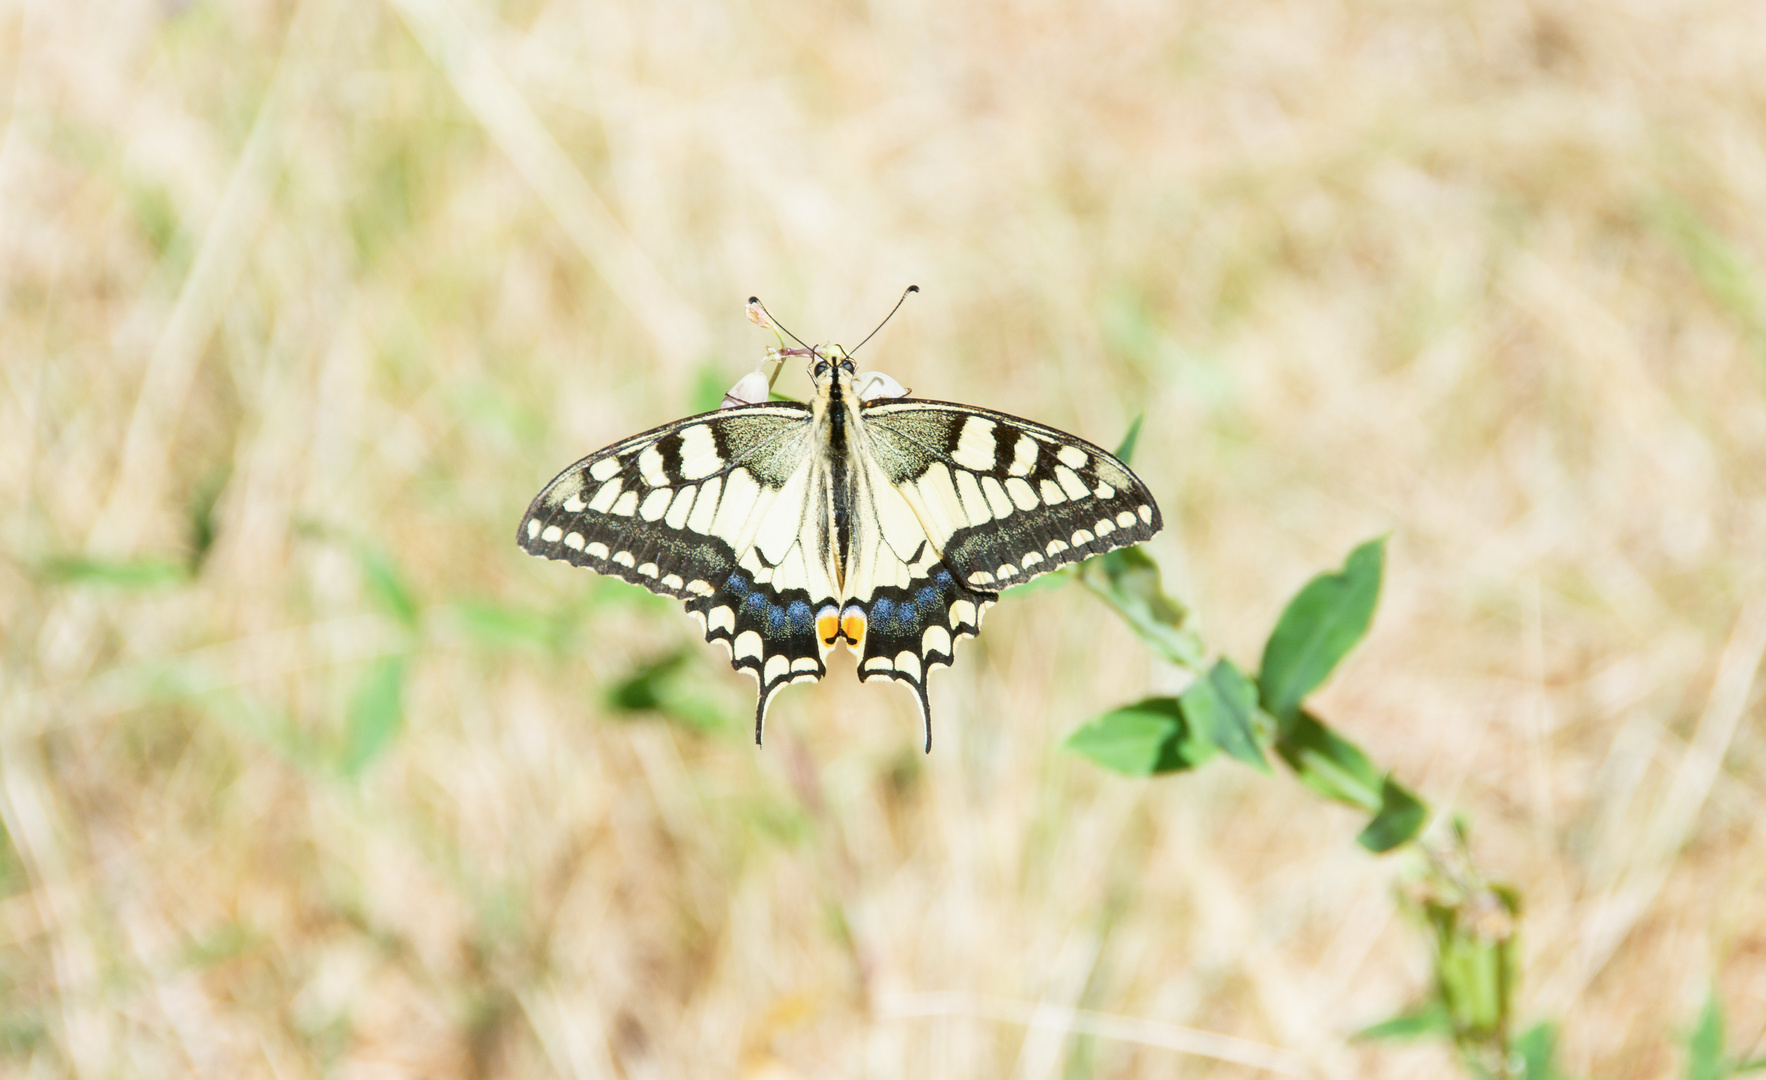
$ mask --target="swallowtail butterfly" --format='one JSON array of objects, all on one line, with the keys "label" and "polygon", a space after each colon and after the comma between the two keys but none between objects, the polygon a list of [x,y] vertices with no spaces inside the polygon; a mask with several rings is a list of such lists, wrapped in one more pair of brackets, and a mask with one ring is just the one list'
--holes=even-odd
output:
[{"label": "swallowtail butterfly", "polygon": [[[524,551],[617,576],[661,595],[682,599],[708,640],[725,644],[733,667],[757,680],[756,741],[774,696],[787,684],[821,679],[831,650],[844,643],[857,657],[860,681],[889,678],[910,687],[932,746],[927,677],[933,667],[951,665],[957,639],[978,634],[983,614],[1002,590],[1090,556],[1145,541],[1162,529],[1161,513],[1145,485],[1110,452],[1061,431],[995,411],[910,396],[895,380],[879,372],[858,373],[851,355],[837,345],[768,350],[770,360],[804,356],[815,393],[811,402],[769,401],[765,369],[738,382],[720,409],[668,423],[609,446],[567,467],[533,499],[517,530]],[[752,298],[750,317],[775,326]]]}]

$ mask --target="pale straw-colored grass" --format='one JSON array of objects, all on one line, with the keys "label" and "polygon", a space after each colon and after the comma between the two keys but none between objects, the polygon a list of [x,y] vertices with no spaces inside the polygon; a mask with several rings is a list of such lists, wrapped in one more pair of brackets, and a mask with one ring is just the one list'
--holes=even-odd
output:
[{"label": "pale straw-colored grass", "polygon": [[[1480,864],[1526,894],[1524,1018],[1558,1021],[1570,1075],[1676,1076],[1679,1041],[1714,984],[1742,1049],[1766,1030],[1766,744],[1757,678],[1766,632],[1766,16],[1759,3],[1065,4],[484,3],[474,0],[14,3],[0,10],[0,636],[0,813],[0,1074],[31,1076],[1081,1077],[1447,1075],[1442,1047],[1354,1044],[1349,1034],[1422,996],[1428,957],[1392,901],[1403,864],[1355,848],[1356,816],[1228,764],[1150,783],[1110,776],[1058,746],[1100,708],[1181,684],[1079,589],[1010,598],[934,687],[937,749],[924,759],[905,694],[853,682],[850,663],[779,700],[763,750],[745,741],[748,689],[675,611],[515,550],[512,529],[529,495],[574,456],[678,415],[752,366],[767,339],[740,317],[751,292],[801,334],[855,342],[909,281],[925,289],[864,357],[925,395],[988,404],[1110,443],[1145,409],[1137,462],[1172,526],[1149,547],[1216,647],[1249,666],[1285,596],[1370,534],[1394,536],[1376,629],[1318,701],[1320,711],[1433,802],[1468,813]],[[719,735],[605,712],[603,691],[639,665],[684,645],[692,684],[730,720]],[[218,490],[215,542],[194,581],[136,590],[87,580],[66,562],[182,560],[202,492]],[[404,729],[357,777],[338,766],[353,701],[405,656]],[[561,646],[485,632],[483,606],[574,627]],[[380,552],[420,606],[413,627],[363,570]]]}]

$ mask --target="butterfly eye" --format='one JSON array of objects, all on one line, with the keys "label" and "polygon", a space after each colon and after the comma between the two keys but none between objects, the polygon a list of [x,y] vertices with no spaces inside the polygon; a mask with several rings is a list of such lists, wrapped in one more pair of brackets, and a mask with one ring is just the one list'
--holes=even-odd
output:
[{"label": "butterfly eye", "polygon": [[814,375],[818,377],[825,375],[829,369],[829,365],[827,361],[819,361],[814,368]]},{"label": "butterfly eye", "polygon": [[849,360],[841,362],[842,369],[849,374],[853,373],[855,370],[855,363]]}]

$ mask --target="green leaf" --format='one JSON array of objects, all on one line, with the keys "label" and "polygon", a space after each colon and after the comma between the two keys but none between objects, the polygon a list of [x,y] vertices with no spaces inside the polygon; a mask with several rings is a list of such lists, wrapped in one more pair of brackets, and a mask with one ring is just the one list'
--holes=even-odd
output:
[{"label": "green leaf", "polygon": [[1731,1074],[1722,1059],[1725,1040],[1725,1027],[1721,1001],[1714,987],[1706,999],[1696,1025],[1687,1038],[1687,1058],[1686,1080],[1719,1080]]},{"label": "green leaf", "polygon": [[1130,461],[1136,446],[1143,424],[1146,413],[1142,412],[1136,416],[1121,442],[1114,452],[1114,456],[1126,464]]},{"label": "green leaf", "polygon": [[403,654],[383,657],[372,663],[349,706],[341,766],[344,774],[353,778],[359,776],[391,746],[403,724],[402,697],[408,657]]},{"label": "green leaf", "polygon": [[1157,563],[1139,547],[1130,547],[1090,559],[1079,565],[1079,577],[1084,584],[1118,612],[1149,648],[1169,661],[1182,667],[1200,671],[1204,662],[1203,649],[1195,634],[1187,628],[1188,610],[1163,592]]},{"label": "green leaf", "polygon": [[609,708],[618,712],[634,712],[660,709],[671,694],[673,681],[677,673],[689,659],[688,650],[680,649],[642,665],[606,693],[605,699]]},{"label": "green leaf", "polygon": [[1009,587],[1000,593],[1002,599],[1008,597],[1015,599],[1065,586],[1071,582],[1072,576],[1067,567],[1044,574],[1025,583]]},{"label": "green leaf", "polygon": [[1519,969],[1518,936],[1513,930],[1520,902],[1512,890],[1495,885],[1451,903],[1425,903],[1425,911],[1436,932],[1437,957],[1436,974],[1439,995],[1447,1007],[1460,1042],[1497,1039],[1508,1024]]},{"label": "green leaf", "polygon": [[1450,1035],[1452,1031],[1451,1019],[1445,1006],[1437,999],[1386,1020],[1363,1029],[1353,1034],[1352,1039],[1366,1041],[1411,1039],[1439,1035]]},{"label": "green leaf", "polygon": [[1556,1042],[1556,1031],[1554,1026],[1547,1021],[1535,1025],[1514,1039],[1512,1046],[1513,1051],[1522,1057],[1524,1080],[1557,1080],[1559,1075],[1552,1065]]},{"label": "green leaf", "polygon": [[182,583],[188,580],[187,567],[174,561],[156,559],[122,560],[91,559],[78,556],[56,556],[45,560],[41,567],[43,575],[51,581],[61,584],[104,587],[131,590],[154,589]]},{"label": "green leaf", "polygon": [[381,551],[364,547],[358,555],[369,596],[386,612],[408,627],[414,628],[418,623],[420,612],[417,602],[391,557]]},{"label": "green leaf", "polygon": [[1300,712],[1276,741],[1277,752],[1306,786],[1330,799],[1373,812],[1381,809],[1384,778],[1360,749],[1334,732],[1308,713]]},{"label": "green leaf", "polygon": [[693,690],[686,677],[692,670],[692,649],[679,649],[643,664],[605,693],[607,708],[617,713],[653,712],[698,732],[714,732],[732,727],[728,714],[716,701]]},{"label": "green leaf", "polygon": [[1374,817],[1357,837],[1357,842],[1367,850],[1376,854],[1384,853],[1413,838],[1427,821],[1428,807],[1410,791],[1388,776],[1382,782],[1380,793],[1380,806]]},{"label": "green leaf", "polygon": [[1210,745],[1192,738],[1183,718],[1179,702],[1173,698],[1151,698],[1107,713],[1074,732],[1065,742],[1067,748],[1089,758],[1100,766],[1129,775],[1146,776],[1191,768],[1207,760],[1215,752]]},{"label": "green leaf", "polygon": [[1766,1058],[1751,1060],[1734,1065],[1731,1070],[1732,1075],[1737,1075],[1749,1072],[1766,1071]]},{"label": "green leaf", "polygon": [[1365,636],[1377,602],[1381,584],[1385,537],[1363,543],[1350,554],[1342,572],[1322,574],[1312,579],[1288,604],[1266,644],[1259,677],[1263,705],[1282,724],[1290,723],[1298,714],[1301,701],[1327,678],[1336,665]]},{"label": "green leaf", "polygon": [[1261,746],[1257,720],[1257,694],[1255,685],[1229,660],[1221,659],[1185,691],[1180,700],[1184,717],[1198,738],[1206,740],[1236,759],[1266,773],[1272,772]]}]

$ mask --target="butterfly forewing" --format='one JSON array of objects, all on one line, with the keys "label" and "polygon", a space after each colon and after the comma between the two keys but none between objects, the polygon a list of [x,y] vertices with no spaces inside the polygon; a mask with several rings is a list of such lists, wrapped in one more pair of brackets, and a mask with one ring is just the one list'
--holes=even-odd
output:
[{"label": "butterfly forewing", "polygon": [[950,403],[905,399],[867,406],[862,413],[875,464],[902,495],[946,564],[972,589],[997,590],[1020,584],[1060,566],[1151,538],[1163,526],[1158,507],[1144,485],[1113,455],[1071,435],[1006,414]]}]

